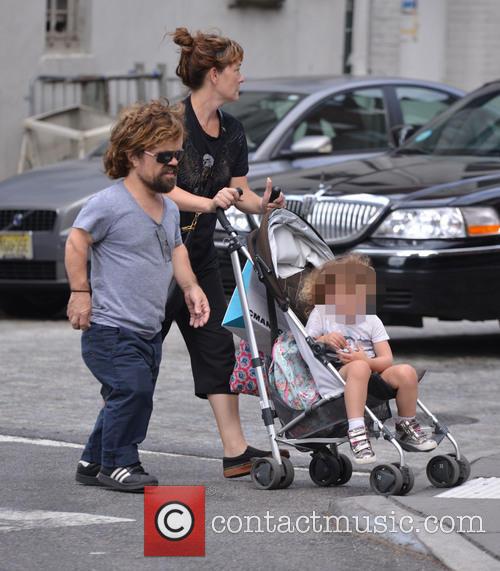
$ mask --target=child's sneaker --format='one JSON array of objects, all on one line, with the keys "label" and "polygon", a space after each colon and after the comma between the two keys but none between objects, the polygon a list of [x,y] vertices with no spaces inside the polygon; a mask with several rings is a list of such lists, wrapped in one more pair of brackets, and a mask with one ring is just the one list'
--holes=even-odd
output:
[{"label": "child's sneaker", "polygon": [[366,464],[376,462],[376,457],[366,432],[366,428],[363,426],[348,431],[348,436],[354,461],[359,464]]},{"label": "child's sneaker", "polygon": [[417,420],[414,418],[410,420],[405,420],[399,423],[397,421],[395,425],[396,431],[396,439],[406,451],[421,451],[425,452],[433,450],[437,447],[437,443],[432,439],[427,437]]}]

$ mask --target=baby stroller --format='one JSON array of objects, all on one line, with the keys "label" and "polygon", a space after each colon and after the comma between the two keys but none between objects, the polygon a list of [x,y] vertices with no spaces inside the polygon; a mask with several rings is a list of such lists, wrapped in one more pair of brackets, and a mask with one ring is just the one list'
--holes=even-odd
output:
[{"label": "baby stroller", "polygon": [[[343,394],[344,381],[331,362],[324,347],[309,337],[304,327],[305,317],[296,296],[306,272],[333,258],[331,250],[318,233],[301,217],[285,209],[276,209],[264,215],[260,227],[251,233],[246,246],[229,223],[222,209],[217,209],[217,218],[229,237],[227,243],[230,254],[254,368],[256,373],[263,422],[266,427],[272,451],[272,457],[253,459],[251,478],[258,489],[281,489],[290,486],[294,478],[294,469],[290,460],[280,456],[278,444],[290,445],[302,452],[310,452],[309,474],[314,483],[320,486],[337,486],[347,483],[352,475],[352,464],[348,457],[338,451],[339,446],[347,442],[347,422]],[[240,254],[251,262],[258,277],[255,282],[265,287],[272,341],[276,339],[278,332],[278,312],[281,312],[303,358],[309,367],[319,392],[318,399],[302,410],[292,409],[272,383],[266,385],[263,362],[260,357],[241,269]],[[370,486],[377,495],[404,495],[410,492],[414,484],[414,475],[405,460],[403,448],[384,421],[391,417],[389,403],[369,396],[365,410],[365,416],[370,434],[377,438],[381,436],[393,445],[399,456],[399,462],[375,465],[370,474]],[[432,436],[439,445],[446,437],[453,445],[454,453],[434,456],[428,461],[426,473],[429,480],[435,487],[452,487],[460,485],[470,477],[470,464],[460,452],[459,447],[447,426],[440,422],[419,399],[417,405],[432,425]],[[282,428],[275,429],[275,418],[279,419]],[[332,391],[332,375],[338,388]]]}]

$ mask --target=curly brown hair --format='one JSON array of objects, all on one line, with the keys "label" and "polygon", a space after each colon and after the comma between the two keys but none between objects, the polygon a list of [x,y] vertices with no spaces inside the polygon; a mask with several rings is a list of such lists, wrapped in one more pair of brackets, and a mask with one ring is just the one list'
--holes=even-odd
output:
[{"label": "curly brown hair", "polygon": [[184,135],[184,109],[182,105],[171,106],[166,98],[142,104],[138,103],[123,109],[120,114],[117,122],[112,130],[109,144],[103,159],[106,174],[113,179],[124,177],[128,175],[132,165],[128,157],[128,153],[138,157],[145,151],[168,141],[175,141]]},{"label": "curly brown hair", "polygon": [[171,34],[175,43],[181,47],[181,55],[176,71],[177,76],[181,78],[183,84],[193,90],[199,89],[202,85],[207,72],[214,66],[220,72],[229,65],[242,62],[244,53],[243,48],[235,41],[217,34],[211,34],[198,31],[193,37],[185,27],[179,27]]},{"label": "curly brown hair", "polygon": [[324,305],[326,301],[326,295],[327,285],[331,285],[335,287],[336,283],[342,281],[346,284],[348,292],[354,293],[356,285],[362,284],[367,286],[368,300],[368,305],[373,308],[375,301],[376,279],[375,271],[368,257],[353,253],[350,253],[332,260],[313,270],[310,273],[305,279],[299,295],[299,300],[306,306],[306,313],[310,313],[315,305]]}]

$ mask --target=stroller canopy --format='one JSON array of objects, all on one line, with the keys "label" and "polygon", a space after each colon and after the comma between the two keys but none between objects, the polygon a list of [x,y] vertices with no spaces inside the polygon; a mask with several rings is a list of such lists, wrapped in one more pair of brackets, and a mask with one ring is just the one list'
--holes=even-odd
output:
[{"label": "stroller canopy", "polygon": [[271,273],[266,272],[266,281],[278,303],[282,306],[288,299],[287,283],[288,279],[301,273],[307,268],[317,267],[334,258],[330,248],[312,226],[293,212],[283,209],[275,209],[263,216],[260,228],[251,234],[249,240],[249,249],[254,261],[258,263],[260,259]]},{"label": "stroller canopy", "polygon": [[307,342],[304,332],[300,330],[291,318],[289,310],[292,310],[304,323],[306,316],[298,295],[301,288],[303,279],[309,270],[333,259],[334,255],[318,233],[304,220],[297,215],[285,209],[275,209],[262,218],[261,227],[250,236],[248,247],[255,264],[259,265],[264,278],[265,286],[285,313],[285,319],[303,358],[309,367],[321,396],[326,397],[340,395],[343,391],[343,383],[317,360]]}]

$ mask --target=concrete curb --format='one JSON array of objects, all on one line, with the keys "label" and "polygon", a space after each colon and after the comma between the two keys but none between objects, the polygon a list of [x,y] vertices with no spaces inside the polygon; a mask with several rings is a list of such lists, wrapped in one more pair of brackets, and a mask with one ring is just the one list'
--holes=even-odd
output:
[{"label": "concrete curb", "polygon": [[[433,533],[425,529],[424,521],[427,516],[399,504],[396,498],[379,496],[364,496],[330,500],[327,510],[328,515],[341,516],[347,517],[353,530],[365,534],[367,528],[381,531],[372,531],[370,535],[392,543],[403,549],[409,549],[422,555],[433,556],[450,569],[454,571],[500,571],[500,562],[456,532],[448,533],[439,530]],[[409,521],[408,517],[412,518],[413,531],[409,532]],[[386,522],[389,529],[382,531],[382,521]],[[356,530],[354,522],[359,522]]]}]

